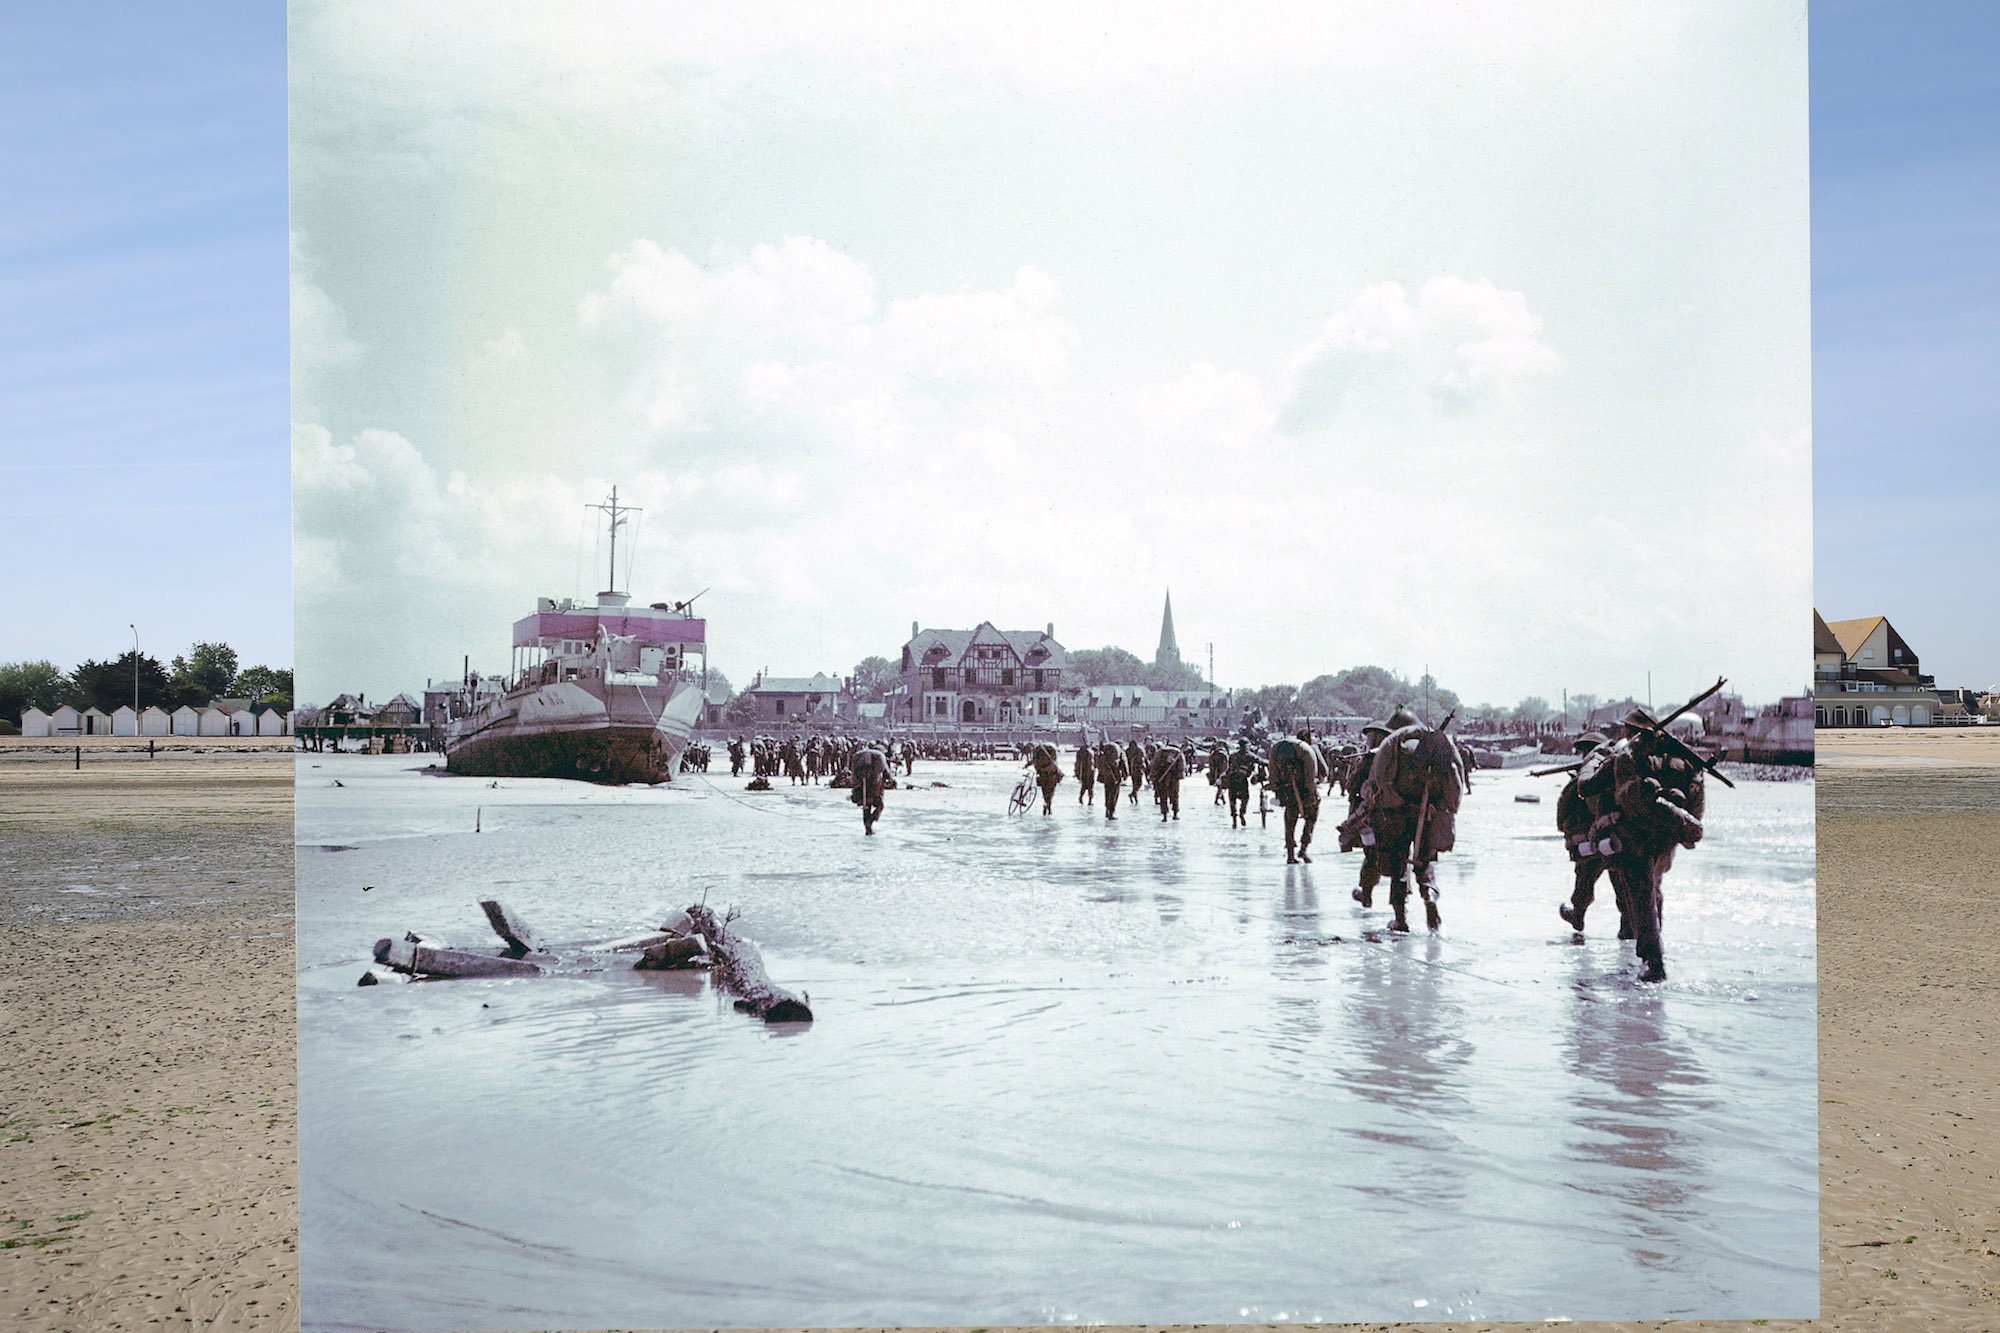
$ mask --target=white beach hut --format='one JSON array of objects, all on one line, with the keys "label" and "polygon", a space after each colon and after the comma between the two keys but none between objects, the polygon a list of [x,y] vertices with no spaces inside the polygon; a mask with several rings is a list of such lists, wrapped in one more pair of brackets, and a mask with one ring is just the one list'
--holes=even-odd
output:
[{"label": "white beach hut", "polygon": [[108,736],[112,733],[111,715],[93,706],[85,710],[81,715],[82,734],[94,736]]},{"label": "white beach hut", "polygon": [[138,732],[138,716],[130,706],[122,705],[112,712],[112,734],[119,736],[136,736]]},{"label": "white beach hut", "polygon": [[190,705],[182,705],[171,712],[171,735],[193,736],[199,734],[199,711]]},{"label": "white beach hut", "polygon": [[284,710],[272,707],[256,715],[256,734],[260,736],[283,736],[291,733],[290,717]]},{"label": "white beach hut", "polygon": [[35,706],[24,710],[20,720],[22,737],[47,737],[53,735],[51,715]]},{"label": "white beach hut", "polygon": [[80,734],[82,727],[80,714],[73,706],[62,705],[49,714],[50,728],[48,734],[52,736],[75,735]]},{"label": "white beach hut", "polygon": [[199,710],[197,722],[197,734],[204,736],[225,736],[231,734],[231,715],[226,709],[211,705]]},{"label": "white beach hut", "polygon": [[164,736],[172,734],[171,717],[167,711],[156,705],[149,705],[141,712],[139,718],[139,734],[147,736]]}]

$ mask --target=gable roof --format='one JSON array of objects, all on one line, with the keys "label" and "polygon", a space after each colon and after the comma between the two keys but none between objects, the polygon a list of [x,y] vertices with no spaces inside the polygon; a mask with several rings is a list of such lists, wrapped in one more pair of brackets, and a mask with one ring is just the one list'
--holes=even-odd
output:
[{"label": "gable roof", "polygon": [[1814,627],[1814,655],[1822,653],[1837,653],[1845,655],[1844,648],[1815,608],[1813,615]]},{"label": "gable roof", "polygon": [[746,689],[743,693],[802,693],[824,694],[840,692],[842,685],[840,680],[822,673],[817,673],[807,678],[764,677]]},{"label": "gable roof", "polygon": [[1885,617],[1875,616],[1863,618],[1828,622],[1828,628],[1845,656],[1852,658],[1857,654],[1878,625],[1885,624]]},{"label": "gable roof", "polygon": [[[1028,669],[1059,670],[1067,669],[1067,651],[1058,641],[1044,631],[1028,630],[1000,630],[988,620],[971,630],[923,629],[904,646],[914,667],[957,666],[963,663],[971,649],[977,645],[1006,645]],[[1043,650],[1043,657],[1031,661],[1030,656],[1038,648]],[[943,649],[941,656],[932,657],[933,649]]]}]

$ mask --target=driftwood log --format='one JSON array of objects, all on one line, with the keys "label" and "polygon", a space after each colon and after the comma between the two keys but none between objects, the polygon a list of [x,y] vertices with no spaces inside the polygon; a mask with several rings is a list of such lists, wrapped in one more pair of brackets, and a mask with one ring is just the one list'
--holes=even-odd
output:
[{"label": "driftwood log", "polygon": [[735,932],[703,904],[686,909],[695,931],[706,938],[713,960],[712,977],[739,997],[734,1004],[737,1010],[750,1013],[769,1023],[812,1022],[812,1013],[805,999],[771,983],[759,951],[753,943]]},{"label": "driftwood log", "polygon": [[[375,963],[391,971],[417,977],[446,978],[536,976],[576,959],[562,957],[540,940],[518,915],[495,900],[481,900],[480,907],[505,947],[499,950],[459,949],[412,931],[399,939],[378,939],[372,952]],[[629,952],[640,954],[639,968],[686,968],[704,966],[707,960],[705,943],[685,913],[676,913],[658,929],[628,938],[564,947],[566,956]],[[370,971],[357,984],[378,984],[381,978]]]},{"label": "driftwood log", "polygon": [[[520,917],[495,900],[481,900],[480,907],[505,947],[497,950],[457,949],[416,933],[375,942],[373,962],[391,971],[419,977],[502,977],[535,976],[562,965],[564,954],[636,953],[635,970],[676,969],[710,966],[718,984],[738,997],[734,1007],[770,1023],[812,1022],[808,1000],[771,982],[759,949],[703,904],[674,913],[654,931],[618,939],[554,949],[540,941]],[[371,969],[358,984],[375,985],[380,979]]]},{"label": "driftwood log", "polygon": [[646,946],[633,966],[635,970],[665,970],[697,966],[707,958],[706,944],[699,932],[689,935],[665,938]]},{"label": "driftwood log", "polygon": [[410,932],[401,939],[378,940],[373,951],[375,961],[396,971],[416,975],[440,977],[499,977],[540,975],[543,969],[536,963],[496,953],[455,949]]}]

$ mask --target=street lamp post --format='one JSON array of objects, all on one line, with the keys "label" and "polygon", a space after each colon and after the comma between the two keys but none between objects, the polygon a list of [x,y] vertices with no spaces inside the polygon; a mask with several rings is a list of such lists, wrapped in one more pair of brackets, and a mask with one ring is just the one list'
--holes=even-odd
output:
[{"label": "street lamp post", "polygon": [[134,721],[134,735],[136,736],[141,732],[139,706],[139,672],[140,644],[135,624],[128,623],[134,634],[134,699],[133,703]]}]

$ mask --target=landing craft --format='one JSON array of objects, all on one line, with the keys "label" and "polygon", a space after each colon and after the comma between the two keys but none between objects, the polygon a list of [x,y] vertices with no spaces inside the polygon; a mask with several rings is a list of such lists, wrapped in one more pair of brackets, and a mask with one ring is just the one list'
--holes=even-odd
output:
[{"label": "landing craft", "polygon": [[615,487],[607,504],[594,506],[609,514],[611,542],[611,579],[592,605],[541,597],[536,612],[513,624],[513,670],[498,689],[482,689],[473,677],[453,702],[444,737],[448,772],[470,776],[553,777],[612,784],[668,782],[705,704],[705,621],[691,615],[690,602],[632,607],[628,592],[616,591],[616,533],[635,508],[618,504]]}]

